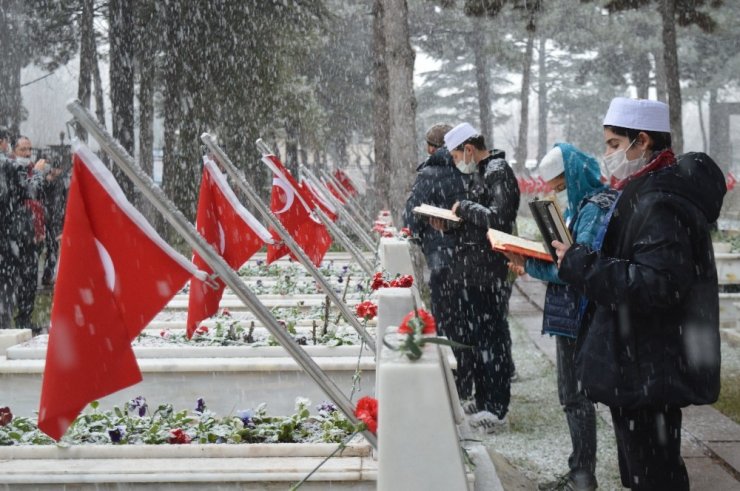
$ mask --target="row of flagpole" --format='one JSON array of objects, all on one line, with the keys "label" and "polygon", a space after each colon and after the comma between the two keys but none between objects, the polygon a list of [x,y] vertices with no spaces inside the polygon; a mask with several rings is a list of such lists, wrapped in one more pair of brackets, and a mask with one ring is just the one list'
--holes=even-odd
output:
[{"label": "row of flagpole", "polygon": [[[239,172],[225,152],[215,142],[211,135],[205,133],[200,136],[202,141],[217,158],[233,181],[255,207],[266,222],[276,231],[280,238],[290,250],[296,258],[308,271],[338,308],[345,319],[357,332],[371,350],[376,352],[375,340],[370,336],[354,314],[341,299],[331,286],[327,280],[316,267],[275,215],[264,203],[253,188]],[[317,206],[314,210],[321,211]],[[298,189],[293,191],[297,193]]]},{"label": "row of flagpole", "polygon": [[[214,272],[254,314],[290,355],[354,424],[358,424],[352,403],[280,324],[254,293],[213,247],[201,236],[193,225],[182,214],[118,142],[99,125],[92,114],[75,99],[67,104],[67,108],[142,193]],[[375,352],[375,342],[340,298],[279,220],[258,196],[252,187],[239,172],[225,153],[208,134],[203,134],[201,138],[218,160],[232,179],[269,224],[294,256],[310,273],[369,347]],[[338,228],[327,225],[332,220],[316,205],[313,210],[320,220],[358,261],[363,270],[370,273],[373,269],[362,254]],[[349,195],[342,195],[349,207],[355,207],[355,222],[349,211],[340,206],[338,210],[344,210],[347,221],[353,221],[356,226],[365,221],[360,208],[356,206]],[[377,449],[377,440],[373,433],[366,430],[362,433],[371,445]],[[373,244],[365,241],[364,232],[360,227],[358,237],[372,250]],[[333,184],[339,193],[344,193],[339,182]],[[45,409],[41,407],[40,418]],[[332,182],[330,177],[324,183]]]}]

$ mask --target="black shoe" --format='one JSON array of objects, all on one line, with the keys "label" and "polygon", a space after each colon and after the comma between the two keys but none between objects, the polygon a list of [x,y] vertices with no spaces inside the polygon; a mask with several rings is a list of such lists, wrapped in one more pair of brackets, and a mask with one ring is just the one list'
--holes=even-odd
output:
[{"label": "black shoe", "polygon": [[569,473],[559,477],[554,481],[549,482],[538,485],[538,491],[595,491],[598,487],[595,476],[584,473]]}]

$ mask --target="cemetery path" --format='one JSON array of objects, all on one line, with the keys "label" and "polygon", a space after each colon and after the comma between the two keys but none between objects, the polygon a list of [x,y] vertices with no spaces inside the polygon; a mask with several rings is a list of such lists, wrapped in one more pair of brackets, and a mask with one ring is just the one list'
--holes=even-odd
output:
[{"label": "cemetery path", "polygon": [[[683,410],[683,431],[682,454],[688,468],[692,491],[714,491],[740,489],[740,426],[711,406],[693,406]],[[526,335],[523,340],[514,336],[514,343],[531,341],[554,367],[555,361],[555,338],[541,335],[541,313],[544,300],[545,284],[525,276],[517,280],[510,303],[510,318],[512,323],[522,327]],[[517,472],[503,459],[494,459],[504,489],[529,489],[528,478],[538,473],[522,469],[514,462]],[[612,441],[611,424],[608,408],[598,404],[600,444],[603,436]],[[602,482],[601,489],[610,489],[610,483]],[[726,346],[722,349],[739,350],[740,348]],[[556,392],[553,405],[558,406]],[[608,451],[615,451],[613,443]]]}]

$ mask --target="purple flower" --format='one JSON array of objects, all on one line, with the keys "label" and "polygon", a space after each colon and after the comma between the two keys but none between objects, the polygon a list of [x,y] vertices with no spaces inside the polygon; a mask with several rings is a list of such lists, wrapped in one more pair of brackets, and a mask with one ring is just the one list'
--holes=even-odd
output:
[{"label": "purple flower", "polygon": [[199,413],[203,413],[206,408],[206,406],[203,398],[198,398],[196,402],[196,405],[195,412]]},{"label": "purple flower", "polygon": [[357,283],[356,288],[359,291],[363,291],[364,289],[363,285],[361,283]]},{"label": "purple flower", "polygon": [[125,427],[121,426],[118,426],[113,429],[108,430],[108,433],[112,443],[119,443],[125,434]]},{"label": "purple flower", "polygon": [[347,272],[347,271],[349,267],[348,265],[343,265],[342,268],[343,272]]},{"label": "purple flower", "polygon": [[316,406],[317,410],[320,412],[332,413],[336,411],[337,411],[337,406],[331,402],[325,401],[320,404],[320,405]]},{"label": "purple flower", "polygon": [[137,397],[128,402],[128,409],[131,411],[136,411],[140,417],[144,417],[147,411],[148,407],[145,398],[142,396],[137,396]]},{"label": "purple flower", "polygon": [[264,261],[262,260],[257,260],[256,263],[257,266],[262,266],[264,263]]},{"label": "purple flower", "polygon": [[236,415],[243,423],[245,427],[254,427],[255,425],[253,421],[253,417],[254,415],[252,410],[248,409],[242,410],[237,411]]},{"label": "purple flower", "polygon": [[343,280],[343,276],[338,276],[338,280],[337,278],[338,283],[343,283],[344,279]]}]

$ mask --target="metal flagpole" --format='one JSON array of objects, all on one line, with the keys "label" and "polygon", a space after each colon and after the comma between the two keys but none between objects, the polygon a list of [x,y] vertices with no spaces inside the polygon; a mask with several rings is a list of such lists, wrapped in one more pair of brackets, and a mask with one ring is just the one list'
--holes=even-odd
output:
[{"label": "metal flagpole", "polygon": [[325,177],[330,179],[333,184],[337,187],[338,191],[346,200],[351,202],[357,212],[359,212],[361,217],[367,221],[371,221],[369,217],[359,203],[355,198],[338,178],[333,174],[325,170],[322,173]]},{"label": "metal flagpole", "polygon": [[320,168],[319,171],[325,179],[333,185],[344,200],[348,208],[352,210],[356,219],[367,229],[371,229],[371,220],[366,215],[362,209],[336,178],[328,172]]},{"label": "metal flagpole", "polygon": [[[66,106],[78,121],[98,142],[102,148],[131,180],[134,184],[164,217],[237,296],[256,316],[293,358],[337,405],[355,425],[360,422],[354,414],[354,405],[278,322],[252,291],[196,230],[193,226],[166,196],[162,190],[142,170],[120,144],[98,124],[93,115],[77,100],[71,100]],[[366,429],[362,434],[373,447],[377,449],[377,440],[375,435]]]},{"label": "metal flagpole", "polygon": [[346,222],[349,227],[368,249],[371,253],[377,251],[377,245],[373,243],[371,238],[352,217],[341,202],[334,196],[331,193],[325,185],[319,181],[315,177],[309,169],[302,167],[303,174],[308,179],[310,183],[321,190],[326,189],[326,193],[325,194],[332,204],[337,210],[341,218]]},{"label": "metal flagpole", "polygon": [[318,270],[305,253],[278,219],[259,197],[257,193],[235,166],[226,154],[208,133],[203,133],[200,138],[203,142],[216,157],[229,175],[259,212],[263,218],[277,232],[281,239],[299,261],[319,284],[327,295],[337,307],[345,319],[357,332],[372,351],[376,353],[376,345],[374,340],[339,296],[333,289],[327,280]]},{"label": "metal flagpole", "polygon": [[[331,191],[329,187],[324,180],[319,179],[310,169],[306,168],[305,171],[306,176],[310,178],[312,183],[314,183],[322,189],[326,190],[326,195],[334,206],[338,209],[340,216],[352,230],[372,252],[376,248],[374,242],[362,226],[354,219],[353,215],[346,205],[338,199]],[[370,231],[371,227],[366,229]]]},{"label": "metal flagpole", "polygon": [[[348,252],[350,252],[360,266],[369,276],[373,276],[375,269],[360,250],[356,247],[349,237],[333,222],[319,206],[315,206],[313,210],[322,222],[332,234],[337,241],[341,243]],[[301,165],[300,170],[306,169]],[[320,188],[315,189],[320,192]]]}]

